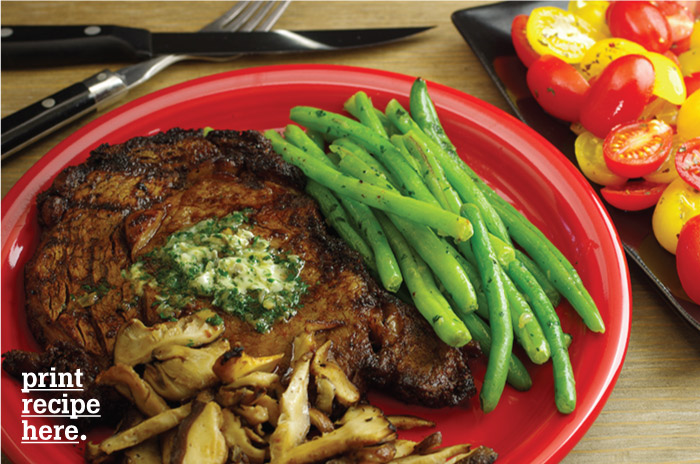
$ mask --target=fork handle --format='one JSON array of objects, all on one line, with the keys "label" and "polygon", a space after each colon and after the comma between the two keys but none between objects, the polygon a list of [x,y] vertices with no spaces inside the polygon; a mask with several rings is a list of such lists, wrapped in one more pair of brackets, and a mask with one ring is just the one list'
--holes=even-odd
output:
[{"label": "fork handle", "polygon": [[20,110],[3,118],[1,122],[2,131],[1,140],[1,146],[2,160],[42,137],[49,134],[82,116],[110,103],[127,92],[127,87],[122,78],[117,74],[108,70],[104,70],[83,81],[74,84]]},{"label": "fork handle", "polygon": [[107,25],[55,26],[45,26],[2,26],[2,69],[11,69],[59,66],[106,62],[130,62],[143,60],[151,57],[151,33],[144,29]]}]

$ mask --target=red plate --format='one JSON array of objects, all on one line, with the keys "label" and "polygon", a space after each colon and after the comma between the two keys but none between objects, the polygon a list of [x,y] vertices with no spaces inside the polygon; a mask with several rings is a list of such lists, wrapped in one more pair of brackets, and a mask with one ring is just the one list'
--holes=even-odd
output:
[{"label": "red plate", "polygon": [[[447,131],[463,157],[483,178],[530,218],[574,264],[599,307],[608,329],[604,335],[588,332],[566,302],[558,308],[564,329],[574,337],[570,353],[577,382],[578,404],[574,414],[562,415],[555,409],[550,363],[542,367],[529,366],[535,387],[523,394],[507,387],[497,409],[486,416],[480,411],[476,397],[468,406],[437,410],[401,405],[376,393],[372,398],[389,413],[402,412],[420,415],[435,420],[446,444],[467,443],[488,445],[499,453],[499,463],[556,462],[563,458],[591,426],[609,395],[619,374],[628,344],[631,313],[631,291],[625,258],[616,231],[594,192],[572,164],[538,134],[514,118],[484,102],[453,89],[432,83],[428,86]],[[24,175],[2,201],[2,350],[36,348],[25,321],[22,271],[35,246],[38,233],[35,198],[64,167],[85,161],[89,151],[105,141],[112,144],[178,126],[184,128],[258,129],[279,128],[287,125],[289,109],[296,105],[308,105],[341,112],[343,102],[358,89],[366,91],[380,109],[393,97],[408,107],[407,97],[414,77],[370,69],[320,65],[292,65],[249,69],[211,76],[177,85],[131,102],[90,123],[54,148]],[[22,431],[20,384],[2,372],[2,448],[15,463],[44,463],[49,455],[53,464],[80,462],[83,447],[63,444],[20,444]],[[479,388],[484,371],[484,364],[478,360],[472,364]],[[405,435],[416,439],[430,431],[422,430]],[[30,419],[34,425],[49,424],[47,419]]]}]

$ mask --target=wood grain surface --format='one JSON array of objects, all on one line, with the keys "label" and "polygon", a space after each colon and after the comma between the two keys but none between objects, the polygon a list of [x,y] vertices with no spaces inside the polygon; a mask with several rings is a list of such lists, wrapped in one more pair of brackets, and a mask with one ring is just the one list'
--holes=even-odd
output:
[{"label": "wood grain surface", "polygon": [[[600,463],[700,463],[700,334],[673,312],[656,293],[641,271],[633,266],[630,270],[633,293],[633,323],[628,353],[616,386],[600,415],[586,434],[563,462],[567,464]],[[390,2],[316,2],[294,1],[276,25],[281,28],[304,29],[436,25],[434,29],[408,40],[379,47],[342,52],[248,57],[225,63],[182,62],[173,66],[130,92],[118,105],[160,89],[199,77],[230,70],[271,64],[316,63],[340,64],[374,68],[423,77],[473,95],[509,112],[507,104],[451,22],[450,15],[456,10],[477,6],[481,2],[438,2],[416,1]],[[230,7],[227,2],[10,2],[1,3],[2,24],[116,24],[147,28],[153,31],[195,31]],[[54,92],[107,68],[115,70],[126,63],[109,63],[52,69],[1,71],[1,111],[3,117]],[[105,111],[75,122],[2,163],[1,175],[3,197],[22,175],[45,153],[63,139]]]}]

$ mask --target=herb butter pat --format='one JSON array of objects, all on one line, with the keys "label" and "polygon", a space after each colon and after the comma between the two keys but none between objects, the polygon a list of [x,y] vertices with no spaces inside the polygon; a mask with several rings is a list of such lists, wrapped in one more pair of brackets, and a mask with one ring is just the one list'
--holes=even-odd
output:
[{"label": "herb butter pat", "polygon": [[180,308],[192,303],[198,298],[208,298],[214,306],[253,324],[259,332],[267,332],[276,321],[290,319],[296,312],[300,298],[307,290],[307,286],[299,276],[304,263],[299,257],[271,247],[270,242],[252,233],[246,211],[240,211],[221,218],[207,219],[187,229],[172,234],[164,246],[155,249],[145,255],[130,268],[129,275],[137,290],[143,291],[145,284],[159,291],[157,302],[161,316],[166,319],[175,316]]}]

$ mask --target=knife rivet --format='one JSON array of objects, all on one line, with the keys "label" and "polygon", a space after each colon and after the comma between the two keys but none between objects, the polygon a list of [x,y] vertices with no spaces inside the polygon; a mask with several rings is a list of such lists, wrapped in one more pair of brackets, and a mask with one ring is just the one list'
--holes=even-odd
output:
[{"label": "knife rivet", "polygon": [[55,107],[56,101],[52,98],[46,98],[48,99],[44,99],[41,103],[42,106],[46,108],[52,108],[54,105]]},{"label": "knife rivet", "polygon": [[8,27],[4,27],[1,29],[0,36],[0,37],[5,38],[10,37],[13,33],[13,29]]},{"label": "knife rivet", "polygon": [[89,26],[84,29],[84,34],[90,36],[92,36],[100,34],[101,30],[102,29],[98,26]]}]

